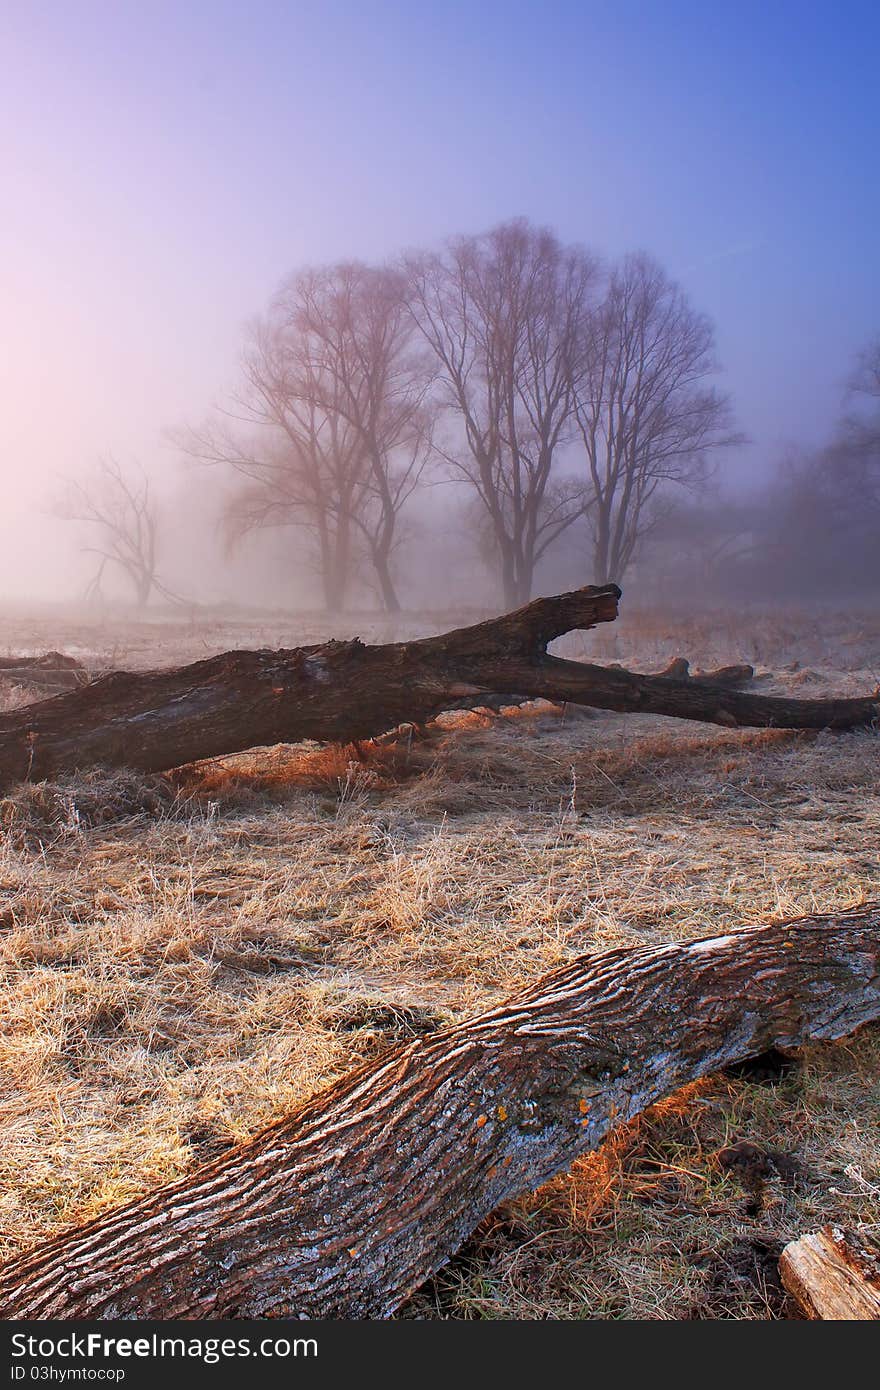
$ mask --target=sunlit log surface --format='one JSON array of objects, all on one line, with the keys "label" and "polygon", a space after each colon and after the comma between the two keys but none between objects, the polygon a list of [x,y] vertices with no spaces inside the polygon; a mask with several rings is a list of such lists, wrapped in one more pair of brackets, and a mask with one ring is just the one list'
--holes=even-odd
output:
[{"label": "sunlit log surface", "polygon": [[499,1202],[542,1184],[600,1142],[610,1129],[691,1080],[768,1049],[839,1038],[880,1016],[880,903],[855,910],[742,929],[700,941],[612,951],[578,959],[469,1021],[392,1050],[330,1087],[292,1115],[183,1180],[149,1194],[18,1258],[0,1270],[0,1317],[11,1318],[202,1318],[280,1316],[383,1318],[447,1260]]},{"label": "sunlit log surface", "polygon": [[182,667],[135,674],[115,672],[80,689],[0,715],[0,787],[99,765],[157,771],[258,746],[301,741],[349,742],[377,736],[404,723],[424,724],[442,711],[499,691],[631,713],[658,714],[731,726],[844,729],[872,723],[880,717],[880,692],[866,698],[801,700],[766,697],[688,677],[648,676],[556,658],[547,653],[548,642],[570,631],[615,619],[620,589],[607,584],[535,601],[511,614],[436,637],[371,647],[356,640],[277,651],[233,651]]},{"label": "sunlit log surface", "polygon": [[782,1252],[779,1263],[782,1282],[804,1316],[812,1320],[880,1320],[880,1256],[868,1250],[855,1234],[833,1226],[827,1226],[789,1243]]}]

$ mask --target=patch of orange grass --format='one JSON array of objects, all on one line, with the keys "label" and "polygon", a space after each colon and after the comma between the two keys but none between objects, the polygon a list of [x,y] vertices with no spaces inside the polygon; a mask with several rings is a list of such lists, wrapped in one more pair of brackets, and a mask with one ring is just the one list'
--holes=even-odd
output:
[{"label": "patch of orange grass", "polygon": [[718,1090],[718,1077],[710,1076],[699,1078],[686,1084],[676,1091],[654,1103],[645,1114],[664,1122],[672,1116],[685,1115],[691,1113],[694,1101]]},{"label": "patch of orange grass", "polygon": [[262,749],[192,766],[178,774],[181,785],[202,795],[219,798],[224,804],[247,792],[263,793],[272,798],[297,790],[336,796],[367,788],[389,789],[424,770],[409,758],[405,746],[370,741],[356,747],[350,744],[311,748],[280,746],[276,749]]},{"label": "patch of orange grass", "polygon": [[626,1162],[640,1146],[646,1129],[655,1124],[663,1125],[673,1118],[695,1119],[694,1101],[718,1091],[718,1077],[705,1077],[689,1083],[656,1103],[643,1113],[611,1130],[597,1149],[576,1160],[569,1172],[551,1180],[530,1200],[563,1205],[568,1223],[580,1229],[590,1227],[601,1213],[611,1213],[618,1203],[625,1183],[631,1193],[632,1177],[626,1170]]}]

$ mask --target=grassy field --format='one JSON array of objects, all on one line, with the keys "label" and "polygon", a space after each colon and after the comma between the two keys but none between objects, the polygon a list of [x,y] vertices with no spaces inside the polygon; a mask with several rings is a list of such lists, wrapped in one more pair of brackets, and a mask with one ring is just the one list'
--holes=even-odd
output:
[{"label": "grassy field", "polygon": [[[0,1125],[0,1256],[7,1257],[71,1224],[193,1169],[384,1047],[470,1013],[574,955],[612,945],[687,939],[750,921],[853,906],[880,897],[880,740],[874,731],[818,735],[724,730],[671,721],[532,706],[499,717],[447,715],[422,739],[348,749],[288,746],[212,761],[163,778],[99,773],[16,790],[0,801]],[[782,1242],[832,1219],[880,1234],[880,1030],[832,1047],[809,1048],[790,1066],[715,1076],[656,1106],[550,1185],[496,1211],[454,1261],[402,1308],[400,1316],[471,1318],[776,1318],[788,1312],[775,1270]],[[880,619],[822,612],[674,618],[645,612],[559,644],[565,654],[655,670],[680,653],[699,666],[751,660],[762,693],[867,693],[880,682]],[[399,620],[252,617],[99,624],[51,610],[0,617],[0,653],[62,649],[97,669],[171,664],[235,646],[293,645],[332,635],[378,640],[443,629],[464,614]],[[718,1152],[743,1138],[770,1155],[753,1172],[724,1166]],[[29,699],[28,692],[0,685],[0,708]]]}]

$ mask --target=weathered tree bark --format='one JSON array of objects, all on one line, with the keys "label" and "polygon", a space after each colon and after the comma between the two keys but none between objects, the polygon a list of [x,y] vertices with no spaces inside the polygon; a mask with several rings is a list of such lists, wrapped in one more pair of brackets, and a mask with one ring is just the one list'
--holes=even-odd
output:
[{"label": "weathered tree bark", "polygon": [[295,1113],[183,1180],[147,1195],[10,1262],[0,1270],[0,1316],[7,1318],[385,1317],[454,1251],[500,1202],[544,1182],[599,1143],[609,1130],[690,1080],[769,1049],[843,1036],[880,1015],[880,903],[860,909],[745,929],[695,942],[608,951],[561,968],[476,1018],[391,1051],[339,1081]]},{"label": "weathered tree bark", "polygon": [[[729,665],[709,671],[691,671],[689,662],[684,657],[676,657],[663,670],[654,674],[658,677],[680,681],[692,681],[722,687],[739,687],[752,681],[755,674],[753,666],[746,664]],[[517,707],[528,703],[532,697],[511,693],[494,693],[473,697],[464,697],[449,707],[500,713],[506,707]],[[608,670],[626,670],[618,663],[612,663]],[[565,702],[555,702],[564,707]]]},{"label": "weathered tree bark", "polygon": [[559,659],[548,654],[547,643],[567,632],[615,620],[620,591],[614,584],[537,600],[506,616],[428,639],[370,647],[356,640],[278,651],[233,651],[183,667],[135,674],[115,672],[77,691],[0,715],[0,788],[20,779],[40,780],[60,773],[98,764],[156,771],[257,746],[299,741],[354,742],[377,736],[403,723],[424,724],[443,710],[497,691],[634,713],[652,713],[727,725],[843,729],[871,723],[880,716],[880,691],[867,698],[798,700],[763,697],[690,679],[678,680]]},{"label": "weathered tree bark", "polygon": [[804,1315],[811,1320],[880,1320],[880,1256],[867,1250],[854,1234],[833,1226],[827,1226],[787,1244],[780,1257],[779,1265],[782,1282]]}]

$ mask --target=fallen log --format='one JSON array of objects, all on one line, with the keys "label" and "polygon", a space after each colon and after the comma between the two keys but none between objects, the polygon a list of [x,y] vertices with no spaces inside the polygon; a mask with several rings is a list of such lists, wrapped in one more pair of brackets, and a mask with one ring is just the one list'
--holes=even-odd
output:
[{"label": "fallen log", "polygon": [[731,726],[845,729],[872,723],[880,716],[880,692],[865,698],[801,700],[764,697],[696,681],[644,675],[549,656],[547,644],[568,631],[615,620],[620,590],[613,584],[534,601],[511,614],[442,635],[403,643],[368,646],[357,639],[279,651],[232,651],[186,666],[142,673],[113,672],[78,690],[0,715],[0,789],[22,779],[39,780],[94,765],[157,771],[258,746],[312,740],[343,743],[361,742],[404,724],[423,725],[445,710],[498,692],[633,713],[658,714]]},{"label": "fallen log", "polygon": [[811,1320],[880,1320],[880,1256],[868,1250],[854,1233],[834,1226],[827,1226],[787,1244],[780,1255],[779,1266],[782,1283],[804,1316]]},{"label": "fallen log", "polygon": [[212,1318],[261,1316],[383,1318],[449,1257],[500,1202],[541,1184],[599,1143],[608,1131],[687,1082],[775,1046],[792,1048],[813,1040],[839,1038],[880,1015],[880,903],[854,910],[743,929],[695,942],[609,951],[579,959],[469,1021],[392,1050],[333,1085],[292,1115],[183,1180],[142,1197],[11,1261],[0,1270],[0,1316],[4,1318]]},{"label": "fallen log", "polygon": [[20,656],[0,657],[0,678],[11,683],[44,691],[55,692],[77,688],[89,682],[90,676],[83,664],[76,659],[54,651],[39,657],[26,657]]}]

